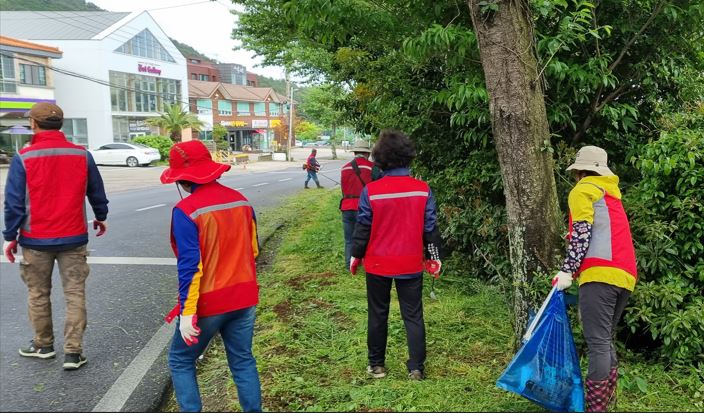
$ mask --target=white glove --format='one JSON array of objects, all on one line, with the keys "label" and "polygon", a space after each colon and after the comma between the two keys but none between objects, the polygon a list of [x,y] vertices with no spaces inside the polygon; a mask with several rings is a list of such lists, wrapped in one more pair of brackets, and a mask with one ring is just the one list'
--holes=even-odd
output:
[{"label": "white glove", "polygon": [[200,330],[197,326],[197,315],[180,315],[179,327],[180,333],[185,343],[189,346],[199,343],[197,337],[200,333]]},{"label": "white glove", "polygon": [[572,284],[573,278],[571,273],[562,271],[559,271],[552,280],[552,284],[558,291],[562,291],[569,288]]}]

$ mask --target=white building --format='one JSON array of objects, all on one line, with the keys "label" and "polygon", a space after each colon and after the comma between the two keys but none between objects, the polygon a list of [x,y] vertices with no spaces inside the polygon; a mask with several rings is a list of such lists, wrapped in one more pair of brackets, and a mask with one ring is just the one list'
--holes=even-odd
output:
[{"label": "white building", "polygon": [[20,12],[3,11],[0,15],[0,34],[20,39],[35,41],[62,49],[63,58],[53,62],[56,103],[63,109],[65,117],[74,124],[85,125],[88,140],[75,142],[93,148],[116,141],[128,141],[134,137],[154,132],[143,122],[146,118],[158,116],[167,103],[179,103],[187,109],[188,92],[186,60],[148,12],[121,13],[105,12]]}]

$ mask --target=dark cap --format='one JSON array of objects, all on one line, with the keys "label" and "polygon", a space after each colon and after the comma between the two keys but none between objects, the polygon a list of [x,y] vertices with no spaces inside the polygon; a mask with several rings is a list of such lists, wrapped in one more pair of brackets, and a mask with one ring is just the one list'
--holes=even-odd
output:
[{"label": "dark cap", "polygon": [[40,122],[55,122],[63,120],[63,112],[61,108],[55,104],[48,102],[39,102],[34,104],[30,110],[25,115],[25,117],[28,117]]}]

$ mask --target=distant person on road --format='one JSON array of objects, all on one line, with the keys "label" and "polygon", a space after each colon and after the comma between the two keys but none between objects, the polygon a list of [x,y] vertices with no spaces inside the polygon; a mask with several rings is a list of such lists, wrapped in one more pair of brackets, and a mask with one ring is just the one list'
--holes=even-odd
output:
[{"label": "distant person on road", "polygon": [[409,165],[417,154],[409,138],[400,131],[384,130],[372,152],[374,162],[383,172],[383,177],[368,184],[361,192],[357,220],[354,230],[350,270],[353,275],[362,262],[366,272],[368,311],[368,374],[375,378],[382,378],[386,376],[385,359],[391,286],[395,282],[402,316],[406,329],[409,357],[407,362],[408,376],[412,381],[425,379],[424,366],[426,355],[425,330],[422,300],[422,276],[424,268],[435,277],[439,277],[441,267],[440,254],[441,240],[436,221],[436,204],[428,183],[410,177]]},{"label": "distant person on road", "polygon": [[373,171],[377,171],[373,163],[369,159],[371,151],[368,141],[362,140],[358,140],[353,148],[351,149],[354,154],[354,159],[343,166],[341,170],[341,182],[342,198],[340,204],[340,209],[342,213],[343,228],[345,243],[345,258],[346,268],[349,268],[351,255],[352,237],[356,221],[360,195],[363,189],[373,178]]},{"label": "distant person on road", "polygon": [[307,159],[306,163],[304,166],[307,171],[307,177],[304,186],[305,189],[309,189],[308,184],[311,179],[315,182],[318,188],[323,188],[320,184],[318,179],[317,174],[321,166],[316,159],[317,151],[316,149],[312,149],[311,153]]},{"label": "distant person on road", "polygon": [[173,209],[171,241],[177,261],[179,293],[177,305],[167,317],[169,322],[178,315],[179,319],[169,353],[168,361],[176,397],[181,411],[200,411],[202,407],[196,375],[196,361],[216,334],[220,333],[225,346],[229,367],[238,391],[239,401],[243,412],[261,411],[260,383],[255,359],[252,353],[252,344],[258,294],[255,259],[259,252],[255,213],[247,199],[239,192],[222,185],[216,181],[231,166],[214,162],[207,148],[201,141],[189,141],[175,144],[170,152],[169,167],[161,175],[161,183],[175,183],[190,195],[180,201]]},{"label": "distant person on road", "polygon": [[5,256],[14,264],[18,241],[22,249],[20,274],[29,291],[28,303],[29,315],[35,334],[28,347],[19,349],[20,356],[46,359],[55,358],[51,300],[50,300],[54,262],[58,262],[66,306],[64,337],[64,370],[79,369],[87,360],[83,354],[82,341],[87,322],[85,284],[90,271],[87,261],[88,225],[85,215],[85,200],[87,196],[94,213],[93,228],[98,230],[96,236],[102,236],[107,229],[108,202],[100,173],[90,153],[83,147],[69,142],[60,130],[63,123],[63,112],[56,104],[41,102],[34,105],[28,113],[30,125],[34,133],[29,146],[22,149],[13,157],[6,183],[4,207],[5,228],[3,232]]},{"label": "distant person on road", "polygon": [[586,411],[604,412],[615,396],[618,376],[618,359],[613,341],[617,324],[636,284],[637,276],[635,252],[628,219],[624,210],[618,185],[619,179],[607,166],[608,157],[606,151],[596,146],[585,146],[578,151],[575,162],[566,169],[574,172],[577,183],[570,193],[568,198],[569,216],[568,250],[562,267],[553,279],[553,283],[558,290],[564,290],[570,287],[574,277],[579,279],[579,306],[585,339],[589,354],[589,364],[586,382]]}]

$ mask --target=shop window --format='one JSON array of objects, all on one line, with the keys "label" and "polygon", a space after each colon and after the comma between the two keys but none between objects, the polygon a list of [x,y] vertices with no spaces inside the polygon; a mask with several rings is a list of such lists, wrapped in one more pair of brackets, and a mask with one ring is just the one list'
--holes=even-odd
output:
[{"label": "shop window", "polygon": [[168,52],[148,29],[145,29],[126,42],[114,51],[130,55],[138,56],[170,62],[176,62]]},{"label": "shop window", "polygon": [[258,103],[254,103],[254,110],[255,116],[266,116],[266,104],[263,102],[256,102]]},{"label": "shop window", "polygon": [[45,68],[42,66],[26,64],[20,64],[20,83],[29,85],[33,85],[46,86],[46,77]]},{"label": "shop window", "polygon": [[14,58],[4,54],[0,54],[0,92],[15,93],[17,92],[17,84],[15,76]]},{"label": "shop window", "polygon": [[211,115],[212,113],[212,101],[209,99],[197,99],[196,103],[197,107],[198,114],[207,115]]},{"label": "shop window", "polygon": [[218,111],[219,115],[224,116],[232,116],[232,104],[230,101],[224,100],[219,100],[218,103]]},{"label": "shop window", "polygon": [[250,103],[248,102],[237,102],[237,111],[238,115],[243,116],[250,116],[251,114],[250,107]]},{"label": "shop window", "polygon": [[270,116],[279,116],[280,114],[280,104],[278,103],[269,103],[269,110]]},{"label": "shop window", "polygon": [[203,81],[208,81],[210,80],[208,75],[202,74],[200,76],[200,80]]},{"label": "shop window", "polygon": [[75,144],[80,145],[87,147],[88,145],[87,119],[83,118],[65,118],[63,124],[62,130],[65,135]]}]

